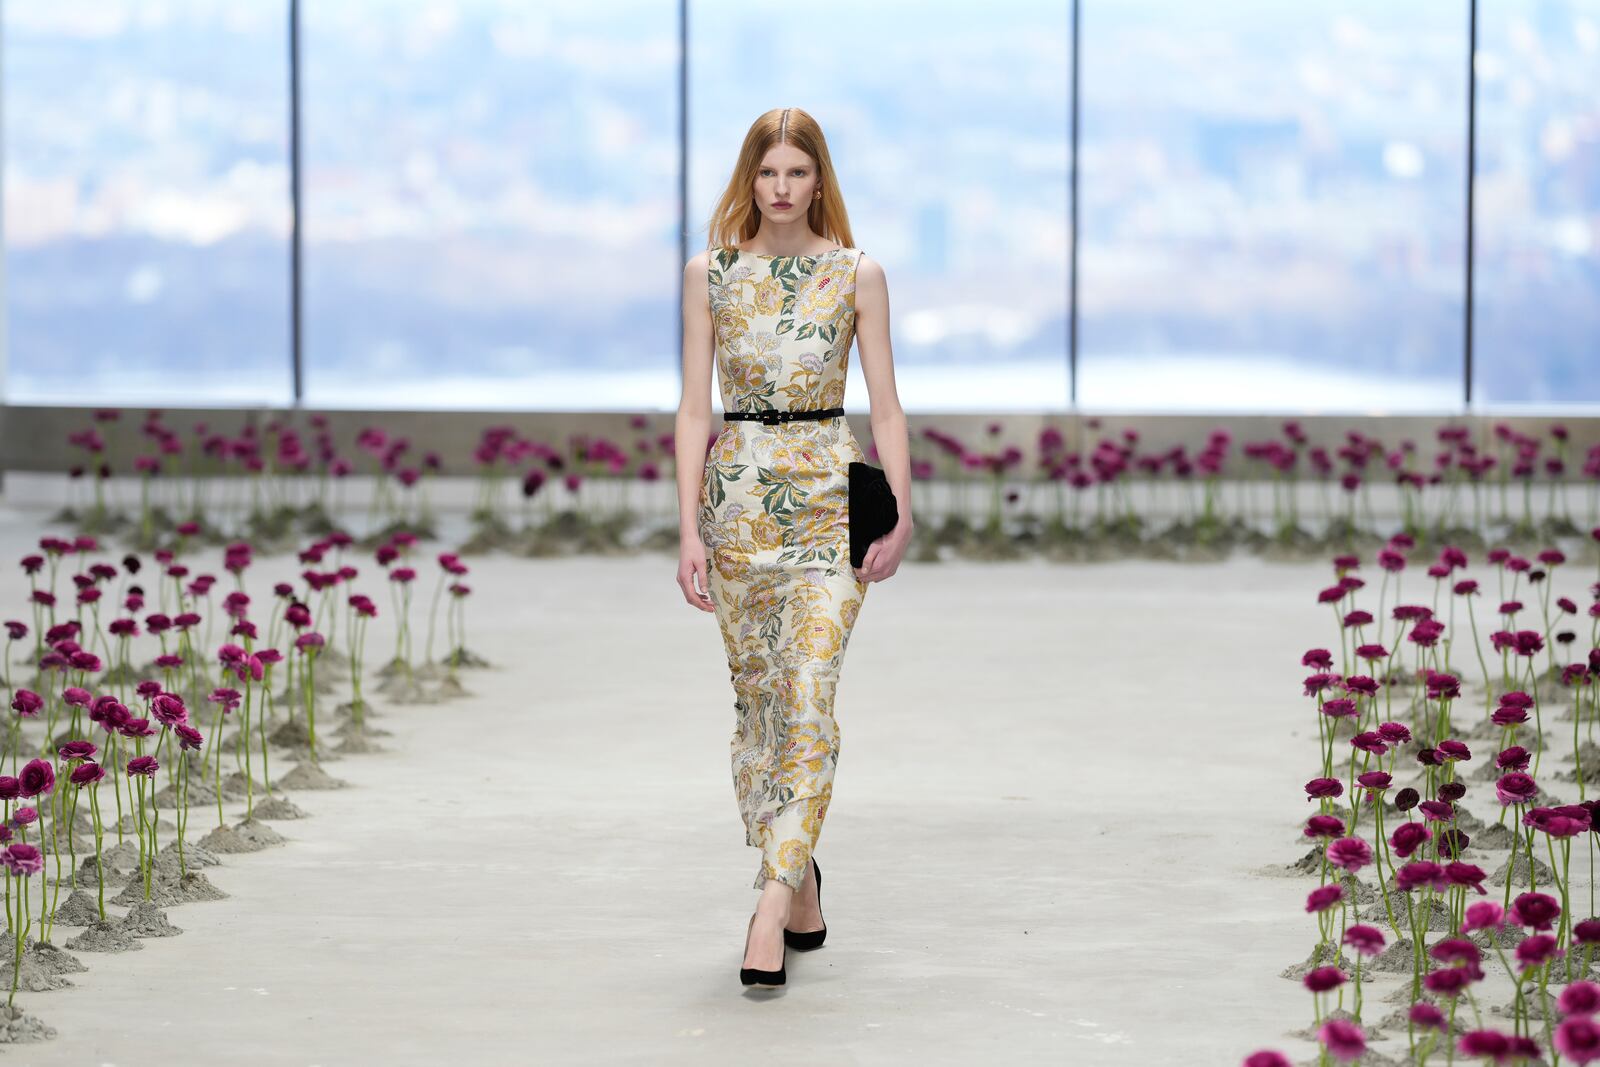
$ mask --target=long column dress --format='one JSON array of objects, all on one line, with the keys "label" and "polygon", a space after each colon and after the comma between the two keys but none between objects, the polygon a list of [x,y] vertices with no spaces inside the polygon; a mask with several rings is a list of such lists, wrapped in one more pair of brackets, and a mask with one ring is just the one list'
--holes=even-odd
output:
[{"label": "long column dress", "polygon": [[[826,816],[839,749],[839,730],[832,711],[842,657],[869,584],[858,580],[849,561],[847,463],[865,460],[844,416],[767,425],[753,421],[723,421],[700,486],[697,521],[708,556],[707,582],[725,644],[735,699],[736,723],[730,745],[733,782],[748,844],[763,850],[755,889],[773,877],[798,890]],[[812,256],[775,257],[724,246],[711,251],[707,278],[723,411],[802,410],[842,407],[854,327],[858,250],[842,247]]]}]

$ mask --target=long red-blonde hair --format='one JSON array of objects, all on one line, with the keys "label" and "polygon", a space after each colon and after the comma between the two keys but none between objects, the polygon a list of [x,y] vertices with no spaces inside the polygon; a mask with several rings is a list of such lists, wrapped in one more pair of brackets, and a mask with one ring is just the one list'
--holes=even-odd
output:
[{"label": "long red-blonde hair", "polygon": [[727,184],[716,205],[709,224],[708,250],[740,243],[758,233],[761,215],[752,191],[764,156],[775,144],[786,143],[808,154],[815,162],[823,196],[811,200],[807,218],[812,231],[845,247],[851,247],[853,241],[845,205],[821,128],[810,114],[799,108],[776,108],[762,114],[749,127]]}]

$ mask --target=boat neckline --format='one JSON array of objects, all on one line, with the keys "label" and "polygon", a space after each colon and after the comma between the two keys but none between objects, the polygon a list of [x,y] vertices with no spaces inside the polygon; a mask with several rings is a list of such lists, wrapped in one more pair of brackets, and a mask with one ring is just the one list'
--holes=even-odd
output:
[{"label": "boat neckline", "polygon": [[750,255],[758,258],[775,259],[791,258],[796,259],[816,259],[837,252],[846,250],[846,246],[840,246],[820,252],[811,254],[778,255],[758,253],[730,245],[722,247],[733,251],[738,254]]}]

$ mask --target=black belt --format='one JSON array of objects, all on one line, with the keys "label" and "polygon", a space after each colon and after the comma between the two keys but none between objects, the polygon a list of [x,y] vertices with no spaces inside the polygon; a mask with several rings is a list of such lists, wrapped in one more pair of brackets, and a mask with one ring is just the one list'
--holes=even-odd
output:
[{"label": "black belt", "polygon": [[845,415],[843,407],[797,411],[767,410],[743,412],[724,412],[724,420],[744,420],[759,421],[767,425],[805,419],[819,419]]}]

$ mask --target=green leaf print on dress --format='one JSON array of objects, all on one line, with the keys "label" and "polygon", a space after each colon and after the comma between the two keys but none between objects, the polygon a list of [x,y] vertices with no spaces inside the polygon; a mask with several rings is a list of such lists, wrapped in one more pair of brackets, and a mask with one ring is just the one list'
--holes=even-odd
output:
[{"label": "green leaf print on dress", "polygon": [[[774,423],[725,421],[708,456],[696,518],[708,558],[707,583],[722,633],[735,700],[735,723],[730,748],[733,785],[748,844],[762,849],[756,889],[771,877],[797,889],[826,816],[840,743],[832,708],[843,654],[867,590],[848,563],[848,463],[866,460],[845,418],[833,417]],[[710,256],[707,272],[719,390],[723,411],[810,410],[843,406],[849,352],[853,338],[857,250],[842,247],[816,256],[766,257],[723,247]]]}]

